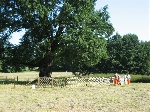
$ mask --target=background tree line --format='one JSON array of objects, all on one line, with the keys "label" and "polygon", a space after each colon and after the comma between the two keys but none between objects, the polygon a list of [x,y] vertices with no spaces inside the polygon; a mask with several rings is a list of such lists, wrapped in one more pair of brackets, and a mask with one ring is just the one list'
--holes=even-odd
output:
[{"label": "background tree line", "polygon": [[94,67],[96,68],[98,72],[109,73],[116,73],[114,72],[123,73],[141,74],[150,74],[150,40],[149,42],[145,41],[146,42],[140,41],[138,40],[138,36],[134,34],[127,34],[123,36],[122,36],[117,33],[116,34],[107,40],[107,48],[108,58],[103,60],[97,65]]},{"label": "background tree line", "polygon": [[[37,66],[39,71],[39,76],[50,76],[53,71],[65,71],[78,72],[85,75],[94,72],[100,72],[109,73],[116,72],[121,73],[148,74],[150,73],[150,42],[141,42],[135,34],[128,34],[123,36],[123,37],[118,34],[112,35],[115,30],[112,24],[109,19],[108,6],[105,6],[99,10],[95,10],[94,8],[96,0],[10,0],[6,1],[2,0],[0,2],[0,15],[1,13],[0,24],[0,68],[2,72],[17,72],[29,70],[33,70]],[[18,45],[14,45],[9,42],[12,33],[21,31],[23,28],[25,32]]]},{"label": "background tree line", "polygon": [[[134,34],[127,34],[123,36],[122,36],[117,33],[109,38],[108,37],[107,44],[107,57],[103,59],[97,64],[93,66],[89,67],[84,66],[84,67],[82,70],[86,71],[86,73],[108,73],[114,73],[119,72],[117,73],[122,73],[126,74],[127,73],[136,74],[140,74],[145,75],[145,74],[149,75],[150,73],[150,41],[140,41],[138,40],[138,36]],[[63,71],[68,70],[70,70],[68,66],[63,63],[61,66],[56,66],[55,69],[59,71],[59,70]]]}]

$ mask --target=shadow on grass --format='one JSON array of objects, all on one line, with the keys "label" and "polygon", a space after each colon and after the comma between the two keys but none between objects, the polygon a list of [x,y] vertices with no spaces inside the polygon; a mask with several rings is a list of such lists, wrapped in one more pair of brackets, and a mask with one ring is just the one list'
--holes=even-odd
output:
[{"label": "shadow on grass", "polygon": [[30,85],[38,83],[37,82],[37,80],[31,81],[10,81],[0,80],[0,84],[6,85],[4,84],[9,84],[22,85]]}]

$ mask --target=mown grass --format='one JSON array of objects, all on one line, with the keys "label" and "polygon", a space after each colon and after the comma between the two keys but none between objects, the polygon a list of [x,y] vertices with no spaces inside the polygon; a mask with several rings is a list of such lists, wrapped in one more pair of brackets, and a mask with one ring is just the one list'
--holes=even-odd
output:
[{"label": "mown grass", "polygon": [[[32,89],[31,86],[27,86],[19,84],[15,86],[15,89],[13,84],[0,84],[0,112],[21,112],[19,111],[26,112],[115,112],[113,111],[120,112],[150,112],[150,83],[132,83],[140,79],[144,79],[149,80],[149,76],[131,75],[132,79],[131,83],[130,85],[112,86],[114,85],[107,86],[109,85],[104,85],[92,87],[75,87],[77,88],[69,87],[65,87],[59,88],[61,87],[51,88],[40,88]],[[13,78],[14,77],[18,76],[20,81],[23,81],[23,79],[33,78],[33,79],[38,77],[38,72],[26,72],[24,73],[12,73],[6,74],[4,73],[0,73],[0,78],[9,77]],[[73,73],[65,72],[57,72],[53,73],[52,77],[71,77]],[[93,74],[92,77],[96,76],[103,77],[109,77],[114,75],[112,74]]]},{"label": "mown grass", "polygon": [[[13,78],[18,76],[18,77],[20,80],[25,79],[30,79],[37,78],[39,76],[39,72],[38,72],[32,71],[34,72],[26,72],[12,73],[0,73],[0,78],[5,78],[6,76],[10,78]],[[52,77],[68,77],[72,76],[72,73],[70,72],[53,72],[52,75]]]},{"label": "mown grass", "polygon": [[29,86],[23,86],[17,85],[14,89],[11,84],[9,85],[0,85],[0,112],[54,112],[149,112],[150,110],[150,84],[148,83],[142,84],[144,83],[131,83],[130,85],[116,86],[112,86],[104,85],[97,87],[85,87],[69,88],[65,87],[61,88],[39,88],[33,89]]},{"label": "mown grass", "polygon": [[[10,84],[14,83],[14,81],[6,80],[1,80],[2,79],[14,79],[15,78],[15,83],[18,85],[25,85],[37,79],[39,75],[38,76],[39,72],[32,71],[34,72],[27,72],[13,73],[0,73],[0,79],[0,84]],[[71,72],[53,72],[52,77],[72,77],[73,76]]]}]

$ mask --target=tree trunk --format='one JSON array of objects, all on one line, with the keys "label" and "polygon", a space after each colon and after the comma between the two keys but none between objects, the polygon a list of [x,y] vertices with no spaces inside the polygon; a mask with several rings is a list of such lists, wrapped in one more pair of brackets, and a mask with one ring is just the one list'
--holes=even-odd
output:
[{"label": "tree trunk", "polygon": [[47,65],[43,65],[38,68],[40,68],[39,77],[51,77],[52,73],[52,71],[51,66]]},{"label": "tree trunk", "polygon": [[59,36],[64,33],[63,32],[64,27],[61,23],[58,28],[58,30],[55,36],[56,37],[53,37],[52,41],[51,39],[52,42],[50,46],[51,47],[47,49],[47,54],[41,61],[39,67],[40,68],[39,77],[51,77],[52,71],[52,65],[53,61],[52,52],[53,54],[60,45],[58,44],[60,40],[59,41]]},{"label": "tree trunk", "polygon": [[40,69],[39,73],[39,77],[51,77],[52,73],[52,61],[53,63],[52,58],[50,55],[48,55],[44,57],[41,61],[39,67],[39,71]]}]

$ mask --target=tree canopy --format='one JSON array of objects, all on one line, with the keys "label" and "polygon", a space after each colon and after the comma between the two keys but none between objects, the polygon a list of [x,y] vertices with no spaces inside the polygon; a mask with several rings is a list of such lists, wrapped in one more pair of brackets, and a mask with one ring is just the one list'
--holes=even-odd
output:
[{"label": "tree canopy", "polygon": [[116,34],[110,37],[107,42],[107,46],[108,58],[104,60],[102,60],[97,66],[96,64],[96,68],[98,68],[98,72],[113,73],[117,72],[120,73],[124,73],[141,74],[150,74],[150,51],[150,42],[144,41],[146,42],[140,41],[138,40],[138,36],[130,33],[122,36],[117,33]]},{"label": "tree canopy", "polygon": [[[138,40],[138,35],[130,33],[122,36],[118,33],[113,35],[114,29],[112,24],[109,19],[110,18],[107,5],[99,10],[95,10],[94,8],[96,0],[6,0],[1,0],[0,3],[0,53],[0,70],[7,72],[15,72],[23,70],[26,70],[26,67],[39,67],[39,76],[41,77],[46,76],[50,77],[53,70],[57,68],[62,68],[74,72],[78,72],[83,74],[87,74],[91,72],[95,72],[112,73],[116,72],[121,73],[146,74],[150,74],[150,42],[143,42]],[[22,31],[20,30],[25,30],[25,33],[20,40],[20,42],[18,45],[14,45],[8,41],[11,39],[11,33]]]},{"label": "tree canopy", "polygon": [[[107,38],[111,36],[114,30],[113,26],[109,20],[109,14],[107,11],[108,7],[104,6],[101,10],[95,11],[94,7],[96,0],[10,0],[6,1],[2,0],[0,2],[0,12],[1,16],[0,20],[1,24],[0,25],[1,49],[2,53],[1,55],[2,63],[10,66],[25,67],[23,66],[35,67],[39,67],[40,71],[39,76],[50,76],[52,69],[52,65],[58,65],[61,63],[66,63],[70,67],[72,71],[82,71],[84,66],[89,67],[98,63],[102,59],[106,57],[106,47],[107,43],[105,38]],[[9,41],[13,32],[18,32],[22,30],[23,28],[25,31],[25,33],[21,39],[20,45],[12,45]]]}]

